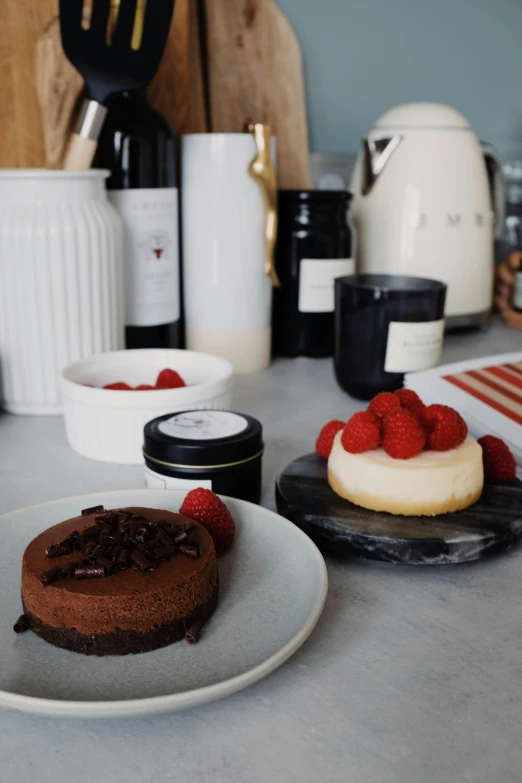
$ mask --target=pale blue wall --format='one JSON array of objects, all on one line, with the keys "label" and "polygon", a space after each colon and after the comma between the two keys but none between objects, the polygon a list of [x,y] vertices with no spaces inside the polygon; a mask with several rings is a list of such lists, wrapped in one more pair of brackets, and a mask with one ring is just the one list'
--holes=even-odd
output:
[{"label": "pale blue wall", "polygon": [[522,158],[522,0],[277,0],[291,22],[302,46],[306,80],[311,147],[316,152],[353,152],[358,150],[360,139],[383,111],[402,102],[426,100],[448,103],[463,112],[481,138],[497,145],[503,159]]}]

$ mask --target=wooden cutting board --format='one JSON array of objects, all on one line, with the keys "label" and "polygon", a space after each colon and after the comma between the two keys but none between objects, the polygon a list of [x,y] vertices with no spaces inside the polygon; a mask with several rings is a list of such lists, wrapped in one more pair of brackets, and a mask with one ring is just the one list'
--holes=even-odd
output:
[{"label": "wooden cutting board", "polygon": [[[57,24],[51,21],[58,15],[58,0],[3,0],[0,18],[0,104],[2,108],[2,120],[0,124],[0,167],[43,167],[47,164],[58,166],[59,151],[63,146],[61,135],[66,134],[69,124],[60,108],[60,101],[67,96],[66,114],[72,111],[71,95],[81,90],[81,82],[76,74],[71,72],[60,45]],[[150,88],[151,103],[165,116],[176,134],[206,130],[202,83],[195,14],[192,9],[193,0],[176,0],[173,23],[160,68]],[[44,134],[41,108],[37,96],[35,67],[38,41],[48,67],[48,76],[40,75],[40,92],[44,96],[46,87],[50,102],[54,101],[54,109],[49,105],[45,113],[46,129]],[[188,44],[193,37],[195,44]]]},{"label": "wooden cutting board", "polygon": [[303,70],[300,47],[289,22],[273,0],[206,0],[207,35],[211,130],[215,132],[241,132],[247,122],[258,122],[270,124],[278,141],[278,185],[282,188],[310,188],[309,154]]},{"label": "wooden cutting board", "polygon": [[173,21],[163,57],[156,75],[148,90],[148,96],[151,103],[166,119],[175,135],[207,131],[204,103],[201,62],[199,48],[198,25],[195,0],[176,0]]},{"label": "wooden cutting board", "polygon": [[58,12],[58,0],[2,0],[0,20],[0,103],[2,114],[0,125],[0,167],[39,167],[45,165],[45,151],[39,103],[37,98],[34,71],[35,46],[38,37],[48,23]]}]

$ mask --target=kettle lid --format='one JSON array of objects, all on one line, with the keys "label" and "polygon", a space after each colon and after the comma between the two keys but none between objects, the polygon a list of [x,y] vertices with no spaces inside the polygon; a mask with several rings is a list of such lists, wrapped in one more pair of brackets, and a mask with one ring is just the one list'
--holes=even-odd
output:
[{"label": "kettle lid", "polygon": [[470,125],[464,116],[448,105],[424,102],[399,105],[381,115],[374,127],[379,130],[404,128],[443,129],[470,129]]}]

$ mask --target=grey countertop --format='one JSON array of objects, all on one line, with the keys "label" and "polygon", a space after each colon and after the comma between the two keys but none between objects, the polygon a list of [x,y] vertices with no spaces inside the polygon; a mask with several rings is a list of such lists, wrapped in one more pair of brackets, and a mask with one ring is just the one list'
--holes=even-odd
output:
[{"label": "grey countertop", "polygon": [[[0,781],[52,783],[66,775],[78,783],[154,780],[240,783],[346,781],[353,783],[509,783],[522,780],[520,732],[522,713],[522,553],[522,549],[471,565],[411,568],[351,560],[327,559],[330,588],[324,613],[315,632],[298,652],[273,675],[231,698],[183,713],[142,719],[100,721],[56,720],[0,710]],[[258,416],[264,425],[266,443],[263,504],[274,508],[274,477],[292,458],[311,450],[319,427],[330,418],[346,418],[362,404],[350,399],[336,386],[330,360],[278,361],[265,373],[237,378],[234,408]],[[101,464],[81,457],[68,448],[61,418],[1,416],[0,421],[0,512],[68,495],[143,486],[142,467]],[[522,333],[505,329],[498,321],[488,332],[448,336],[445,342],[443,362],[522,349]]]}]

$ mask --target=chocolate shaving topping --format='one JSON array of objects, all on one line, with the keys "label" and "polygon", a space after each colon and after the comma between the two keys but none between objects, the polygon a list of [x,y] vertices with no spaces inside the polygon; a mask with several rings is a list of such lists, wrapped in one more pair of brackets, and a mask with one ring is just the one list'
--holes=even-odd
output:
[{"label": "chocolate shaving topping", "polygon": [[118,569],[115,563],[111,560],[105,557],[98,557],[95,564],[103,566],[108,573],[116,573]]},{"label": "chocolate shaving topping", "polygon": [[196,643],[200,633],[202,626],[201,621],[194,621],[189,627],[185,629],[185,638],[188,643],[192,645]]},{"label": "chocolate shaving topping", "polygon": [[174,536],[174,543],[178,544],[188,538],[188,536],[186,532],[185,531],[181,531],[181,532]]},{"label": "chocolate shaving topping", "polygon": [[104,509],[103,505],[100,505],[92,507],[81,510],[81,516],[85,516],[99,512],[103,512],[105,510]]},{"label": "chocolate shaving topping", "polygon": [[160,528],[157,531],[157,539],[161,540],[161,542],[165,545],[171,545],[174,543],[172,539],[169,535],[164,529]]},{"label": "chocolate shaving topping", "polygon": [[73,562],[72,562],[63,567],[60,574],[60,578],[70,578],[74,577],[74,572],[77,565],[77,563]]},{"label": "chocolate shaving topping", "polygon": [[142,551],[136,550],[132,552],[131,551],[130,560],[139,570],[143,571],[152,570],[153,567],[152,564],[146,555]]},{"label": "chocolate shaving topping", "polygon": [[176,553],[177,549],[174,545],[168,545],[155,549],[153,554],[156,559],[168,559]]},{"label": "chocolate shaving topping", "polygon": [[78,564],[75,568],[74,575],[75,579],[83,579],[100,578],[105,576],[105,570],[103,565],[95,564]]},{"label": "chocolate shaving topping", "polygon": [[53,583],[58,578],[61,573],[62,569],[60,566],[54,566],[49,569],[42,574],[41,581],[44,586],[47,586]]},{"label": "chocolate shaving topping", "polygon": [[81,538],[88,541],[92,538],[96,538],[99,535],[100,529],[98,525],[94,525],[87,528],[81,532]]},{"label": "chocolate shaving topping", "polygon": [[46,551],[46,557],[52,558],[71,553],[72,549],[71,545],[67,540],[58,544],[53,544],[48,547]]},{"label": "chocolate shaving topping", "polygon": [[[76,530],[71,532],[65,540],[49,546],[45,554],[50,558],[68,554],[73,551],[82,552],[86,557],[81,561],[51,568],[43,574],[41,578],[44,585],[50,584],[58,578],[75,578],[80,579],[99,578],[115,574],[130,567],[142,571],[151,571],[163,561],[173,558],[177,553],[194,558],[201,556],[198,540],[189,540],[187,531],[192,530],[195,526],[189,522],[183,529],[165,520],[154,522],[141,515],[128,511],[105,511],[102,506],[82,511],[84,515],[95,513],[96,522],[80,533]],[[175,546],[182,541],[181,547]]]},{"label": "chocolate shaving topping", "polygon": [[200,556],[199,547],[195,547],[185,544],[180,544],[179,550],[181,553],[193,558],[197,558]]},{"label": "chocolate shaving topping", "polygon": [[25,614],[21,614],[17,621],[15,623],[13,627],[14,632],[18,634],[22,633],[30,628],[29,623],[27,618]]}]

